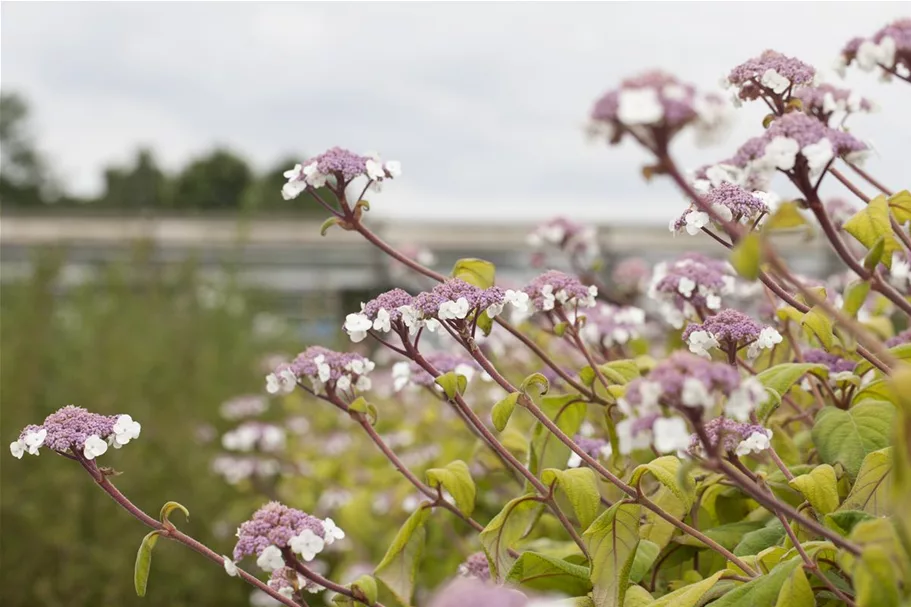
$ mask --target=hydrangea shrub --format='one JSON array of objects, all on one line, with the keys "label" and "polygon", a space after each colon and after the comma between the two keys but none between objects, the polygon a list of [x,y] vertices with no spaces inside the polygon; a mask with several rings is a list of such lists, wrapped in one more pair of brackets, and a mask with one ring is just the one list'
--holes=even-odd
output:
[{"label": "hydrangea shrub", "polygon": [[[671,178],[685,199],[670,231],[716,242],[718,256],[689,253],[653,266],[632,258],[606,269],[593,229],[558,217],[531,232],[532,266],[559,264],[523,284],[499,284],[492,263],[464,258],[446,275],[382,240],[365,224],[366,195],[402,176],[400,163],[335,148],[289,169],[282,195],[289,199],[309,191],[330,214],[322,233],[335,226],[359,234],[392,260],[424,279],[423,287],[391,289],[347,312],[340,332],[353,346],[345,353],[312,344],[291,361],[274,361],[264,379],[264,395],[240,396],[222,405],[222,416],[238,425],[220,437],[226,452],[212,466],[231,483],[254,477],[293,479],[297,470],[282,458],[294,442],[316,439],[305,420],[261,421],[270,403],[300,394],[339,413],[346,433],[337,447],[324,446],[325,458],[342,457],[353,439],[370,443],[414,492],[395,506],[409,514],[382,557],[356,579],[329,580],[320,559],[358,540],[333,522],[272,498],[238,526],[234,547],[215,551],[180,531],[169,515],[185,507],[168,501],[155,519],[115,488],[113,469],[100,465],[142,433],[130,415],[104,416],[70,405],[21,430],[9,446],[16,459],[49,450],[78,464],[121,507],[151,529],[138,550],[134,583],[140,596],[146,592],[154,546],[160,538],[176,540],[285,605],[309,605],[327,592],[341,605],[636,607],[646,605],[899,606],[911,601],[911,567],[909,411],[911,407],[911,235],[911,194],[889,190],[860,166],[870,147],[843,125],[850,113],[873,110],[873,103],[819,79],[814,67],[773,50],[734,67],[724,81],[737,102],[763,102],[770,111],[759,133],[719,163],[684,172],[672,152],[672,140],[690,130],[704,143],[719,141],[731,119],[728,95],[705,92],[658,70],[629,78],[594,103],[591,131],[612,144],[631,138],[654,156],[646,176]],[[908,81],[911,21],[899,20],[871,37],[848,42],[840,62]],[[774,234],[816,225],[844,267],[830,277],[799,277],[775,248]],[[440,457],[440,437],[377,431],[392,406],[416,416],[429,411],[449,421],[470,456],[427,465]],[[435,588],[419,575],[426,537],[442,524],[458,531],[452,578]],[[861,202],[854,208],[819,198],[822,180],[836,180]],[[781,175],[791,185],[789,192],[770,192],[772,178]],[[368,518],[391,510],[377,498]],[[860,187],[841,172],[842,164],[863,182]],[[242,569],[245,564],[269,575],[263,579]],[[325,494],[321,511],[339,503]]]}]

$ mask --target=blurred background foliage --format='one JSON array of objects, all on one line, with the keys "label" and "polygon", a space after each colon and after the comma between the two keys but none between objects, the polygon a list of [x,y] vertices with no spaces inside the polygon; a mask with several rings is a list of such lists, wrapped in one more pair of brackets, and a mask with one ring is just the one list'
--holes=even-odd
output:
[{"label": "blurred background foliage", "polygon": [[[23,427],[70,403],[105,414],[128,413],[143,424],[141,437],[126,448],[104,455],[104,464],[122,472],[115,482],[139,507],[154,515],[165,501],[177,500],[191,510],[190,520],[177,525],[221,553],[231,554],[236,527],[268,499],[278,499],[323,517],[331,516],[349,535],[317,559],[333,579],[348,581],[373,568],[381,559],[398,528],[418,504],[418,496],[357,425],[329,405],[298,393],[273,400],[259,420],[295,428],[280,456],[293,469],[276,477],[246,479],[232,485],[212,471],[213,460],[222,453],[219,436],[239,424],[219,416],[220,403],[242,394],[261,394],[268,361],[278,355],[292,357],[311,343],[299,330],[269,311],[275,303],[267,293],[239,290],[232,281],[230,267],[218,281],[202,275],[194,261],[168,267],[154,262],[151,249],[139,242],[129,258],[114,262],[87,283],[64,290],[59,286],[64,250],[37,251],[31,278],[4,284],[0,293],[0,402],[2,406],[2,437],[8,444]],[[0,603],[5,607],[83,605],[115,606],[250,605],[251,588],[182,546],[161,541],[155,551],[148,594],[140,599],[134,593],[132,578],[134,555],[146,529],[107,498],[78,466],[45,450],[41,456],[15,460],[6,453],[0,458],[0,518],[4,535],[0,547]],[[377,429],[417,474],[459,459],[469,462],[480,490],[476,518],[488,521],[516,486],[487,451],[477,452],[477,442],[431,390],[391,395],[388,367],[373,372],[380,417]],[[476,534],[442,510],[433,516],[419,580],[423,593],[454,573],[466,556],[480,549]],[[495,403],[490,384],[477,382],[475,403]],[[518,454],[525,451],[526,439],[519,435],[511,440]],[[348,342],[321,345],[349,348]]]},{"label": "blurred background foliage", "polygon": [[160,167],[153,152],[145,147],[137,149],[131,161],[104,169],[102,189],[96,197],[80,197],[66,191],[63,180],[43,156],[30,131],[28,101],[15,92],[1,92],[0,97],[0,147],[2,154],[0,165],[0,199],[6,209],[48,210],[58,208],[71,212],[76,209],[127,212],[151,211],[176,213],[205,211],[242,212],[272,211],[289,212],[321,218],[326,214],[309,193],[287,202],[277,195],[286,180],[281,174],[307,158],[306,154],[289,155],[264,171],[257,171],[245,157],[228,148],[216,148],[189,160],[186,165],[169,172]]}]

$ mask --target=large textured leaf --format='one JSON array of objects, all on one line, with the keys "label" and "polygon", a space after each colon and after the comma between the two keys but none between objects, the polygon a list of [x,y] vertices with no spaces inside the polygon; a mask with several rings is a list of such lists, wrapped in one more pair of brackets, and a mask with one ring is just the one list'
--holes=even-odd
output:
[{"label": "large textured leaf", "polygon": [[582,595],[591,591],[590,572],[587,567],[570,563],[565,560],[534,552],[523,552],[506,575],[506,581],[540,591],[557,591],[563,594],[573,596]]},{"label": "large textured leaf", "polygon": [[712,607],[768,607],[775,604],[784,584],[790,577],[795,569],[800,567],[802,563],[801,558],[793,558],[776,566],[766,575],[757,578],[729,592],[716,601],[712,603]]},{"label": "large textured leaf", "polygon": [[694,607],[699,604],[704,595],[714,586],[725,572],[720,570],[713,575],[701,581],[684,587],[662,597],[649,605],[649,607]]},{"label": "large textured leaf", "polygon": [[736,556],[742,556],[757,555],[761,552],[779,543],[785,537],[785,529],[779,520],[775,519],[772,523],[765,527],[748,532],[742,536],[742,539],[736,545],[733,551]]},{"label": "large textured leaf", "polygon": [[600,494],[598,489],[597,478],[593,470],[586,467],[566,470],[546,469],[542,474],[542,481],[548,486],[556,482],[569,499],[580,525],[585,529],[596,519],[600,503]]},{"label": "large textured leaf", "polygon": [[872,546],[864,549],[852,572],[856,594],[856,601],[857,607],[897,607],[900,603],[900,595],[894,570],[888,553],[878,546]]},{"label": "large textured leaf", "polygon": [[634,583],[640,582],[643,578],[651,569],[661,550],[657,544],[648,540],[640,540],[636,552],[630,572],[630,581]]},{"label": "large textured leaf", "polygon": [[896,193],[888,198],[888,205],[891,212],[899,224],[904,224],[911,219],[911,193],[907,189]]},{"label": "large textured leaf", "polygon": [[740,241],[732,250],[730,254],[730,261],[735,270],[743,277],[751,281],[755,281],[760,272],[761,250],[761,243],[759,234],[754,232],[749,234]]},{"label": "large textured leaf", "polygon": [[891,261],[893,253],[901,250],[901,246],[893,235],[889,218],[888,200],[883,196],[878,196],[871,201],[843,224],[843,229],[854,237],[862,244],[869,249],[873,247],[879,238],[883,238],[883,249],[882,263],[891,268]]},{"label": "large textured leaf", "polygon": [[816,603],[814,593],[806,576],[802,567],[799,566],[794,568],[790,575],[785,581],[780,591],[775,607],[815,607]]},{"label": "large textured leaf", "polygon": [[413,591],[415,577],[424,546],[426,533],[424,525],[431,512],[430,508],[419,507],[406,521],[396,535],[383,558],[374,571],[374,576],[386,586],[399,602],[405,605],[409,605]]},{"label": "large textured leaf", "polygon": [[890,513],[889,505],[891,489],[893,464],[891,447],[869,453],[864,459],[859,472],[849,494],[839,510],[850,511],[863,511],[875,516],[883,516]]},{"label": "large textured leaf", "polygon": [[816,467],[808,474],[796,477],[788,483],[791,487],[801,492],[818,514],[827,514],[838,508],[839,502],[836,473],[833,467],[826,463]]},{"label": "large textured leaf", "polygon": [[472,514],[475,504],[476,488],[467,465],[464,461],[458,460],[452,462],[443,468],[433,468],[426,471],[427,482],[432,488],[442,487],[452,496],[458,509],[468,516]]},{"label": "large textured leaf", "polygon": [[841,463],[851,477],[856,477],[864,459],[868,454],[888,446],[895,415],[895,408],[891,403],[879,401],[866,401],[856,405],[847,411],[829,406],[823,408],[817,415],[812,431],[812,438],[822,460],[829,464]]},{"label": "large textured leaf", "polygon": [[458,260],[455,264],[452,271],[452,276],[482,289],[488,289],[494,285],[496,269],[494,264],[488,261],[474,258],[464,258]]},{"label": "large textured leaf", "polygon": [[495,579],[501,579],[509,570],[512,565],[513,561],[508,552],[513,545],[526,535],[530,526],[534,522],[539,504],[526,495],[511,500],[488,524],[480,534],[480,540],[491,566],[491,572]]},{"label": "large textured leaf", "polygon": [[622,502],[618,502],[596,519],[583,535],[591,557],[591,580],[593,588],[592,595],[595,607],[622,607],[629,580],[630,571],[639,540],[638,530],[640,510],[640,505]]},{"label": "large textured leaf", "polygon": [[[659,490],[650,498],[663,510],[678,519],[682,519],[689,511],[695,500],[695,480],[691,471],[682,469],[680,460],[674,456],[663,456],[637,467],[631,476],[630,485],[639,485],[646,474],[652,475],[660,484]],[[641,538],[655,543],[661,548],[667,545],[675,531],[675,527],[649,509],[645,514],[646,521],[639,530]]]}]

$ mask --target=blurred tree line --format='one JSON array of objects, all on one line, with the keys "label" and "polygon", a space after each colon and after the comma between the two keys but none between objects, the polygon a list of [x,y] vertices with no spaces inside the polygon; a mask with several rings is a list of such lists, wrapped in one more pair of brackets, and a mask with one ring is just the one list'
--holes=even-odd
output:
[{"label": "blurred tree line", "polygon": [[160,167],[152,150],[143,148],[137,150],[132,160],[117,166],[109,166],[104,169],[103,189],[97,197],[79,197],[67,192],[32,138],[29,126],[29,108],[25,99],[16,93],[2,92],[0,96],[0,150],[2,154],[0,165],[0,201],[7,208],[37,210],[43,208],[141,210],[164,212],[203,211],[248,212],[263,210],[303,213],[321,217],[325,214],[309,193],[290,201],[283,200],[279,191],[286,180],[282,173],[307,156],[284,158],[264,173],[258,173],[243,157],[228,149],[217,148],[191,159],[186,165],[171,174]]}]

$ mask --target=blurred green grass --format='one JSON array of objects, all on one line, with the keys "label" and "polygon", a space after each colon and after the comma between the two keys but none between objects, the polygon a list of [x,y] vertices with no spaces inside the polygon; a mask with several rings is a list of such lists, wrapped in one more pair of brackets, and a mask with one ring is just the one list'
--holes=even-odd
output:
[{"label": "blurred green grass", "polygon": [[137,248],[132,258],[105,268],[97,278],[65,293],[58,289],[62,251],[43,251],[38,255],[32,279],[4,286],[0,295],[0,398],[4,447],[0,480],[0,602],[4,607],[84,605],[112,606],[249,605],[250,588],[181,546],[163,541],[156,550],[148,595],[141,600],[134,594],[132,578],[133,558],[146,530],[92,485],[91,479],[72,462],[44,450],[40,456],[14,460],[5,447],[27,423],[40,423],[48,413],[71,403],[105,414],[128,413],[143,424],[141,438],[122,450],[106,454],[104,463],[124,472],[116,483],[137,505],[154,515],[166,500],[176,500],[190,508],[191,520],[179,525],[218,551],[228,552],[233,545],[233,528],[223,537],[213,537],[213,521],[237,519],[237,511],[255,508],[263,500],[248,495],[249,504],[238,504],[238,492],[208,470],[217,443],[202,444],[197,437],[201,425],[218,423],[217,406],[228,397],[261,390],[263,375],[257,362],[281,344],[254,335],[253,306],[235,306],[237,294],[231,288],[200,298],[201,276],[193,262],[167,269],[151,262],[147,251]]}]

